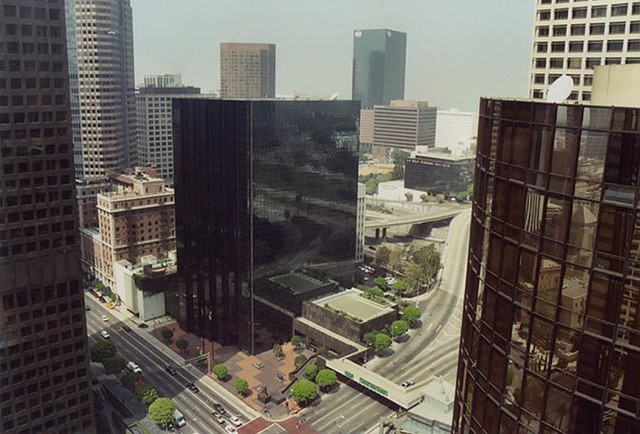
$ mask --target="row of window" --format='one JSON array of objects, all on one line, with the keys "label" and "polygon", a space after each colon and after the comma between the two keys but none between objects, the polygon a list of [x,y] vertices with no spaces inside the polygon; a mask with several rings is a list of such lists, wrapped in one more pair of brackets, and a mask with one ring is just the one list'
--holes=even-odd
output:
[{"label": "row of window", "polygon": [[[569,19],[570,15],[572,19],[584,19],[588,17],[588,7],[576,7],[571,9],[571,15],[569,9],[557,9],[553,11],[553,19],[558,20]],[[611,5],[609,16],[616,17],[627,16],[629,11],[628,4],[623,4]],[[607,5],[595,5],[590,7],[590,18],[606,18],[608,9]],[[546,21],[550,20],[552,14],[551,10],[540,10],[537,15],[539,21]],[[631,15],[640,15],[640,3],[634,3],[631,8]]]},{"label": "row of window", "polygon": [[20,6],[19,8],[14,5],[4,5],[2,12],[6,18],[37,19],[48,20],[60,20],[62,14],[60,8],[54,8],[48,9],[38,7],[34,8],[27,6]]},{"label": "row of window", "polygon": [[[608,31],[609,34],[626,34],[626,22],[614,22],[609,24]],[[607,28],[607,23],[593,23],[588,26],[589,31],[589,35],[604,35]],[[587,28],[586,24],[572,24],[569,28],[570,36],[585,36]],[[554,25],[551,29],[551,36],[556,37],[560,37],[567,36],[568,27],[565,25]],[[546,37],[550,36],[550,26],[538,26],[536,29],[536,37]],[[629,33],[640,33],[640,21],[633,21],[629,23]]]},{"label": "row of window", "polygon": [[[570,58],[566,59],[562,58],[553,58],[549,59],[543,58],[536,58],[534,61],[534,65],[536,69],[543,69],[547,68],[554,69],[582,69],[583,67],[582,58]],[[604,63],[603,63],[601,58],[585,58],[584,68],[588,69],[592,69],[603,64],[610,65],[622,64],[622,58],[605,58]],[[640,63],[640,58],[627,58],[624,64],[635,64]]]},{"label": "row of window", "polygon": [[[581,53],[585,51],[585,46],[587,52],[602,52],[605,46],[605,42],[601,41],[588,41],[585,45],[585,41],[574,41],[568,42],[563,41],[559,42],[553,42],[550,44],[546,42],[536,42],[536,53],[545,53],[549,51],[553,53],[564,53],[568,47],[568,52],[573,53]],[[610,40],[606,42],[606,51],[611,52],[620,52],[624,51],[624,41],[620,40]],[[635,52],[640,51],[640,39],[638,40],[629,40],[626,45],[627,51]]]}]

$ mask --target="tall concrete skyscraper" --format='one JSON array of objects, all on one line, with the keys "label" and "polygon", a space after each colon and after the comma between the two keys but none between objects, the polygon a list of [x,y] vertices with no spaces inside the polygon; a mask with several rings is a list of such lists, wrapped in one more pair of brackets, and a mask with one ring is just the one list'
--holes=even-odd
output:
[{"label": "tall concrete skyscraper", "polygon": [[0,31],[3,48],[0,52],[0,141],[0,303],[0,432],[7,434],[53,432],[95,433],[93,423],[93,402],[90,377],[75,198],[73,156],[65,32],[65,13],[62,1],[0,0]]},{"label": "tall concrete skyscraper", "polygon": [[274,44],[232,43],[220,43],[220,58],[221,98],[275,98],[276,59],[276,48]]},{"label": "tall concrete skyscraper", "polygon": [[522,101],[481,99],[473,208],[454,417],[454,433],[636,433],[640,424],[640,310],[637,305],[640,298],[640,134],[640,109]]},{"label": "tall concrete skyscraper", "polygon": [[404,100],[406,54],[406,33],[385,29],[378,29],[374,30],[354,30],[353,57],[352,86],[352,99],[360,101],[363,109],[372,108],[376,105],[389,105],[392,100]]},{"label": "tall concrete skyscraper", "polygon": [[550,84],[563,74],[571,76],[575,86],[568,99],[576,101],[590,101],[594,67],[599,65],[640,63],[640,2],[628,0],[585,0],[579,1],[537,0],[535,8],[533,43],[531,54],[529,96],[535,99],[543,99]]},{"label": "tall concrete skyscraper", "polygon": [[105,170],[137,164],[136,110],[133,53],[133,27],[130,0],[102,0],[98,2],[86,0],[67,0],[66,12],[68,25],[69,71],[71,80],[72,112],[74,131],[74,144],[76,163],[81,163],[82,169],[76,168],[77,178],[101,176],[105,175]]}]

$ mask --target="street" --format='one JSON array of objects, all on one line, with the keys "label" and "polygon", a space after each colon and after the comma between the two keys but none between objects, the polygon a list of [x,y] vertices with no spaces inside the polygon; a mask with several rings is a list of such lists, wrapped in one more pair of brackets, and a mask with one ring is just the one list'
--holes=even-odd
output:
[{"label": "street", "polygon": [[[87,323],[90,345],[104,339],[98,333],[102,330],[107,330],[111,336],[110,341],[116,345],[118,354],[127,361],[131,360],[137,363],[143,371],[142,376],[143,383],[150,384],[156,388],[158,396],[171,398],[177,408],[185,417],[187,425],[178,431],[186,434],[199,433],[225,433],[224,424],[218,424],[211,415],[214,403],[219,403],[229,412],[224,416],[227,422],[230,416],[236,415],[245,425],[253,415],[245,409],[239,409],[243,405],[239,402],[234,402],[216,393],[208,383],[211,379],[203,379],[204,374],[194,375],[195,368],[186,369],[176,362],[179,356],[170,357],[142,336],[149,329],[140,329],[130,321],[125,322],[132,329],[129,333],[121,329],[125,324],[89,294],[85,294],[86,305],[92,309],[87,312]],[[198,394],[187,389],[186,385],[192,382],[201,390]],[[173,366],[177,371],[177,375],[172,376],[164,370],[167,365]],[[105,314],[109,320],[104,322],[101,318]]]},{"label": "street", "polygon": [[[434,377],[442,376],[453,384],[456,375],[463,298],[465,285],[471,210],[467,210],[452,220],[447,241],[448,246],[443,259],[442,283],[434,294],[425,296],[419,305],[424,311],[421,317],[422,326],[418,329],[410,331],[411,337],[407,342],[396,344],[392,347],[394,354],[374,361],[371,366],[372,370],[399,383],[408,380],[416,381],[414,387],[424,386]],[[385,417],[398,410],[397,406],[387,402],[375,393],[343,385],[329,396],[325,395],[322,403],[318,406],[311,407],[304,411],[307,423],[319,433],[365,433],[378,423],[381,417]]]}]

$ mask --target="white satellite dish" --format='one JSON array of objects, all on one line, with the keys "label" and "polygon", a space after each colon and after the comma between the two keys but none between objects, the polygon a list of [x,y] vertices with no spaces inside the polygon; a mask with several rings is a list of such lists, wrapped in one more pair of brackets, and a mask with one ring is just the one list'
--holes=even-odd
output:
[{"label": "white satellite dish", "polygon": [[547,102],[554,103],[560,103],[564,101],[568,98],[571,93],[574,83],[571,77],[566,75],[562,75],[552,83],[548,90],[547,97]]},{"label": "white satellite dish", "polygon": [[339,94],[340,93],[336,92],[330,95],[329,100],[333,101],[338,99]]}]

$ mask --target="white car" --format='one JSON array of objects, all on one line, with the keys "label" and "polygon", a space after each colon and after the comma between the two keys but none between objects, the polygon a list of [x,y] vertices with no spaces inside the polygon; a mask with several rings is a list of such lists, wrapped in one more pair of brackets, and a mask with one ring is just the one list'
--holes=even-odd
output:
[{"label": "white car", "polygon": [[142,372],[141,368],[135,363],[135,362],[131,361],[127,364],[127,369],[128,369],[134,373],[137,374],[141,374]]},{"label": "white car", "polygon": [[104,314],[101,318],[102,320],[106,322],[109,321],[108,317],[105,315]]},{"label": "white car", "polygon": [[100,336],[101,335],[103,339],[108,339],[110,338],[110,334],[105,330],[103,330],[100,332]]},{"label": "white car", "polygon": [[225,429],[228,433],[233,434],[237,432],[235,428],[236,427],[230,426],[232,425],[229,425],[225,426]]},{"label": "white car", "polygon": [[238,417],[234,416],[232,416],[228,419],[237,427],[238,427],[242,426],[242,422],[240,421]]}]

